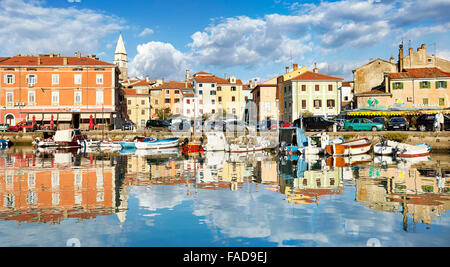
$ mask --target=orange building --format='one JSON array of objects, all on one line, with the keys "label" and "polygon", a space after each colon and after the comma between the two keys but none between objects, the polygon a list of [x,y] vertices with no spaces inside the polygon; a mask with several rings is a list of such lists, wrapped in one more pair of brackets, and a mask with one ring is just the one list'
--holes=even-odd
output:
[{"label": "orange building", "polygon": [[35,119],[38,124],[49,124],[53,114],[53,121],[61,129],[71,127],[84,129],[89,127],[91,115],[95,123],[104,124],[111,124],[115,113],[122,114],[115,109],[120,106],[118,90],[119,83],[117,82],[118,70],[114,64],[101,61],[94,56],[83,56],[79,53],[74,57],[65,57],[53,54],[34,56],[15,56],[0,60],[0,101],[1,111],[0,122],[14,125],[21,121]]},{"label": "orange building", "polygon": [[[158,101],[159,104],[154,105],[155,107],[155,113],[157,109],[161,109],[170,108],[172,115],[179,115],[183,114],[183,106],[182,99],[183,95],[182,94],[184,89],[191,89],[192,87],[191,82],[183,82],[171,81],[169,82],[163,82],[163,84],[156,87],[149,89],[152,91],[160,91],[159,97],[153,100]],[[156,117],[154,113],[152,117]]]}]

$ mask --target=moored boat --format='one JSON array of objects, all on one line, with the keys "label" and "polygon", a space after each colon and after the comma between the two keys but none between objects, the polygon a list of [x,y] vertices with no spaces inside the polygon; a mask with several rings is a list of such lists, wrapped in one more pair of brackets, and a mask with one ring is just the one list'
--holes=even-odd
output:
[{"label": "moored boat", "polygon": [[398,142],[390,140],[383,139],[381,142],[377,143],[374,147],[374,153],[382,155],[388,155],[392,154],[398,157],[405,157],[403,158],[412,157],[418,157],[427,156],[431,153],[431,148],[428,144],[424,143],[412,145]]},{"label": "moored boat", "polygon": [[32,143],[37,147],[41,147],[45,148],[45,147],[68,148],[76,148],[81,147],[85,139],[84,137],[79,129],[69,129],[65,130],[57,130],[53,136],[42,140],[40,138],[36,138]]},{"label": "moored boat", "polygon": [[366,138],[361,138],[363,139],[359,139],[351,141],[338,144],[334,143],[335,144],[330,144],[326,146],[326,150],[329,155],[342,156],[355,155],[364,154],[370,151],[372,145],[370,140]]},{"label": "moored boat", "polygon": [[179,143],[179,137],[172,137],[174,138],[170,138],[155,140],[147,142],[136,142],[135,145],[137,149],[158,149],[169,148],[178,147]]},{"label": "moored boat", "polygon": [[157,140],[149,137],[136,137],[131,141],[124,141],[120,142],[121,147],[125,149],[137,148],[136,147],[136,143],[139,142],[147,142]]}]

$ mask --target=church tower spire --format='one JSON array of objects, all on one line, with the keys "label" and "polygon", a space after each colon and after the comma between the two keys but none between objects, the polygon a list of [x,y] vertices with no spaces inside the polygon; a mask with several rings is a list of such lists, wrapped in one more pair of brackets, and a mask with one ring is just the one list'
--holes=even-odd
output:
[{"label": "church tower spire", "polygon": [[119,77],[120,80],[127,80],[128,78],[128,65],[127,54],[124,43],[123,39],[122,34],[120,34],[116,47],[115,53],[114,56],[114,63],[118,66],[121,73]]}]

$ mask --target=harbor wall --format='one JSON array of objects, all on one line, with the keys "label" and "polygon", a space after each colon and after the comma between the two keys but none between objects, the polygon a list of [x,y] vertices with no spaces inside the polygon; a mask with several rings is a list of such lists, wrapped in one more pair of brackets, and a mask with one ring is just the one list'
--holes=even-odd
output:
[{"label": "harbor wall", "polygon": [[[445,151],[450,152],[450,131],[444,132],[420,132],[412,131],[404,132],[383,131],[379,132],[329,132],[330,139],[341,137],[347,140],[352,140],[362,138],[367,138],[374,143],[378,142],[382,136],[392,140],[397,139],[402,142],[410,144],[415,144],[426,143],[431,146],[433,151]],[[136,131],[123,131],[117,130],[115,131],[87,131],[83,132],[89,139],[98,140],[109,138],[113,140],[131,140],[136,136],[143,136],[157,138],[156,139],[173,137],[175,136],[180,137],[180,143],[186,138],[192,138],[191,134],[188,132],[180,132],[176,133],[168,132]],[[31,145],[31,142],[37,137],[43,138],[43,133],[39,132],[30,132],[26,133],[22,132],[17,133],[5,132],[0,132],[0,138],[8,138],[15,144],[13,145],[24,146]],[[272,132],[257,133],[272,140],[276,140],[276,133]],[[227,138],[238,138],[245,133],[227,133]],[[308,137],[318,133],[316,132],[307,132]],[[195,139],[199,139],[201,134],[196,134]],[[206,144],[206,136],[203,136]]]}]

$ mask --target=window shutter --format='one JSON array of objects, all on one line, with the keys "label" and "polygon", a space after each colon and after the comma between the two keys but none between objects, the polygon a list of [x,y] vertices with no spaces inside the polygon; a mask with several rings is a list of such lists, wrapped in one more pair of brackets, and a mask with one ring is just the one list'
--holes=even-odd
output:
[{"label": "window shutter", "polygon": [[444,88],[447,88],[447,81],[444,81]]},{"label": "window shutter", "polygon": [[435,88],[438,89],[439,87],[439,81],[436,81],[435,84]]}]

